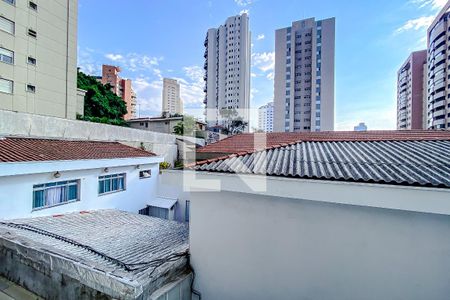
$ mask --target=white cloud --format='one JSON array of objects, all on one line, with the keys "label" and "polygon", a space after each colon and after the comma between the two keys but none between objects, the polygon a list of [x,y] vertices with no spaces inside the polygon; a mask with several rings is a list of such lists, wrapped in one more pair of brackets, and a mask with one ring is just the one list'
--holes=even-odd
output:
[{"label": "white cloud", "polygon": [[243,9],[245,10],[241,10],[239,14],[241,14],[239,15],[245,14],[249,15],[250,13],[249,9]]},{"label": "white cloud", "polygon": [[121,61],[123,58],[123,56],[119,54],[115,54],[109,53],[110,54],[106,54],[105,57],[111,60],[116,62],[117,61]]},{"label": "white cloud", "polygon": [[266,37],[265,36],[264,34],[260,34],[257,36],[257,40],[262,40]]},{"label": "white cloud", "polygon": [[253,0],[234,0],[237,5],[242,6],[246,6],[252,4]]},{"label": "white cloud", "polygon": [[424,16],[418,18],[409,20],[406,22],[399,28],[395,31],[395,34],[399,34],[406,31],[413,30],[420,30],[426,28],[428,28],[433,21],[435,17],[436,16]]},{"label": "white cloud", "polygon": [[252,56],[252,63],[254,67],[256,67],[265,73],[266,72],[274,70],[275,62],[275,52],[263,52],[261,53],[253,53]]},{"label": "white cloud", "polygon": [[203,68],[199,66],[190,66],[182,68],[187,78],[180,80],[181,96],[183,101],[185,105],[191,108],[201,108],[203,101],[205,95],[203,89],[204,85],[204,81],[203,77],[204,73]]},{"label": "white cloud", "polygon": [[274,72],[269,72],[271,73],[267,74],[266,78],[270,80],[274,80]]},{"label": "white cloud", "polygon": [[438,10],[442,9],[447,2],[447,0],[411,0],[411,3],[419,6],[419,8],[423,8],[427,7],[432,9],[433,10]]},{"label": "white cloud", "polygon": [[163,57],[158,57],[145,55],[136,53],[120,54],[114,54],[110,53],[105,55],[106,58],[120,65],[123,69],[127,69],[129,71],[134,72],[148,70],[153,70],[157,66],[158,66],[160,61],[163,60]]}]

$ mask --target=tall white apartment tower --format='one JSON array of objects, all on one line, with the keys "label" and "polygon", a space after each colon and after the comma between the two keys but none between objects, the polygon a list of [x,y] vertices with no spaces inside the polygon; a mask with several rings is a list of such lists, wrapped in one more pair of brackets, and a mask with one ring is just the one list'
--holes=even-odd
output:
[{"label": "tall white apartment tower", "polygon": [[245,122],[249,122],[250,95],[251,41],[249,27],[249,16],[245,13],[240,15],[229,17],[224,24],[217,28],[209,29],[204,43],[205,49],[205,65],[204,63],[205,74],[204,78],[205,82],[205,97],[204,102],[206,106],[206,121],[209,127],[221,125],[221,115],[220,113],[222,109],[236,110],[238,114]]},{"label": "tall white apartment tower", "polygon": [[448,69],[450,64],[450,60],[448,47],[449,47],[450,32],[449,28],[450,24],[450,0],[447,3],[437,16],[428,29],[427,35],[428,39],[427,56],[427,98],[425,110],[426,118],[426,128],[431,129],[443,129],[450,130],[450,79],[448,76]]},{"label": "tall white apartment tower", "polygon": [[83,114],[84,96],[81,97],[81,103],[77,102],[80,98],[77,98],[77,17],[78,1],[57,0],[47,1],[1,0],[0,5],[0,109],[72,119],[76,118],[77,113]]},{"label": "tall white apartment tower", "polygon": [[329,131],[334,130],[335,92],[335,18],[317,21],[313,18],[293,22],[291,27],[276,30],[275,49],[274,112],[274,132]]},{"label": "tall white apartment tower", "polygon": [[265,105],[260,107],[258,110],[258,129],[263,131],[266,132],[273,132],[273,118],[274,106],[273,102],[269,102],[269,103]]},{"label": "tall white apartment tower", "polygon": [[180,85],[177,80],[173,79],[165,78],[163,79],[162,106],[162,112],[170,115],[179,114],[183,114],[183,107],[180,96]]}]

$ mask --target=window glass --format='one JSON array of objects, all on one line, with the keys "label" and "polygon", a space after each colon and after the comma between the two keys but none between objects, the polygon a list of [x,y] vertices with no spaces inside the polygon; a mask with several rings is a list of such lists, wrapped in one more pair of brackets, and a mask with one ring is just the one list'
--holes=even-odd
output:
[{"label": "window glass", "polygon": [[14,34],[15,28],[15,24],[14,22],[10,20],[0,16],[0,30],[2,30],[11,34]]},{"label": "window glass", "polygon": [[118,174],[101,176],[99,178],[99,183],[98,192],[100,195],[109,193],[122,191],[125,190],[125,176],[126,176],[123,172],[122,174]]},{"label": "window glass", "polygon": [[57,182],[35,185],[33,187],[33,209],[40,208],[50,207],[56,205],[79,200],[78,190],[79,190],[79,180],[73,180],[71,181],[67,181]]},{"label": "window glass", "polygon": [[13,64],[14,62],[14,52],[0,47],[0,61],[6,63]]},{"label": "window glass", "polygon": [[0,92],[12,94],[13,92],[13,81],[5,79],[1,79],[0,77]]}]

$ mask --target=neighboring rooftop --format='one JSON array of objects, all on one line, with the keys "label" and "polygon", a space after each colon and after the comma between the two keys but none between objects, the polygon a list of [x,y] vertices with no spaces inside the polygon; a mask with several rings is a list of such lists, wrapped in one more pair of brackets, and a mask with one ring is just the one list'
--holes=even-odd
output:
[{"label": "neighboring rooftop", "polygon": [[70,160],[108,159],[123,158],[150,157],[156,154],[144,150],[127,146],[117,142],[80,141],[68,140],[42,139],[32,138],[6,137],[0,139],[0,162],[20,162],[43,161]]},{"label": "neighboring rooftop", "polygon": [[[441,187],[450,188],[450,132],[430,132],[428,137],[421,132],[409,135],[398,132],[391,132],[387,134],[376,134],[356,133],[352,135],[328,134],[317,135],[313,134],[307,134],[302,137],[303,141],[280,145],[275,145],[262,150],[243,152],[208,160],[202,161],[191,167],[198,171],[218,172],[293,177],[311,179],[334,180],[376,183]],[[272,138],[272,143],[277,138],[276,133]],[[238,151],[242,149],[235,147]]]},{"label": "neighboring rooftop", "polygon": [[[162,116],[158,117],[149,117],[135,118],[127,120],[127,122],[131,123],[140,122],[151,122],[170,121],[182,121],[184,117],[182,116],[177,116],[165,117]],[[205,122],[195,119],[195,122],[202,124],[206,124]]]},{"label": "neighboring rooftop", "polygon": [[[136,298],[143,293],[151,293],[181,274],[189,272],[187,264],[186,254],[188,250],[188,227],[184,224],[141,215],[112,210],[101,210],[60,215],[0,222],[0,245],[1,253],[9,258],[19,257],[25,253],[26,259],[32,261],[31,268],[46,270],[50,268],[54,272],[75,280],[88,287],[115,298]],[[17,266],[17,270],[5,270],[7,263],[0,264],[0,274],[7,272],[9,276],[23,279],[27,276],[20,277],[19,270],[29,270],[18,266],[24,259],[10,263]],[[0,262],[6,259],[0,256]]]},{"label": "neighboring rooftop", "polygon": [[249,152],[289,143],[302,141],[317,142],[371,141],[420,141],[443,140],[450,140],[450,131],[427,131],[422,130],[418,131],[376,131],[356,132],[352,131],[346,132],[314,132],[292,133],[251,133],[232,136],[213,144],[208,145],[196,151],[200,153],[216,153],[229,154],[241,152]]}]

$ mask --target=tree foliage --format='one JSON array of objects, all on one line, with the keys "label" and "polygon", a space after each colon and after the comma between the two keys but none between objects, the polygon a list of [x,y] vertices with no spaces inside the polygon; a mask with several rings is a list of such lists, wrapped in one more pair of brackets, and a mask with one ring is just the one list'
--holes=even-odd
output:
[{"label": "tree foliage", "polygon": [[87,121],[117,125],[126,126],[126,122],[122,118],[127,112],[126,104],[123,99],[113,93],[109,84],[104,85],[100,82],[98,82],[96,78],[79,71],[77,78],[77,84],[78,88],[88,91],[86,93],[84,104],[84,116],[78,116],[78,118]]},{"label": "tree foliage", "polygon": [[235,109],[221,109],[220,113],[222,120],[222,132],[223,134],[232,135],[239,134],[243,132],[245,132],[244,131],[248,125],[238,113]]},{"label": "tree foliage", "polygon": [[196,123],[195,119],[191,116],[185,115],[184,117],[183,115],[183,120],[177,123],[174,127],[174,134],[178,135],[191,136],[192,136],[196,128]]}]

